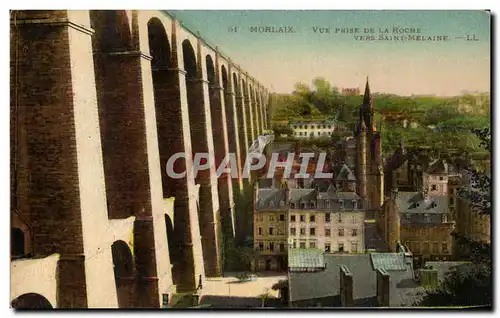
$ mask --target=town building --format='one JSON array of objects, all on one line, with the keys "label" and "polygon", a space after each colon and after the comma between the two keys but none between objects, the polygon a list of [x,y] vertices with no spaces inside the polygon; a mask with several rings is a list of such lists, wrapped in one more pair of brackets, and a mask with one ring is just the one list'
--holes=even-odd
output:
[{"label": "town building", "polygon": [[451,260],[452,256],[452,238],[451,234],[454,229],[454,223],[448,208],[448,197],[440,195],[430,195],[427,191],[415,192],[401,192],[393,189],[391,197],[385,202],[378,217],[377,221],[378,227],[386,241],[389,247],[389,251],[394,251],[398,242],[402,242],[413,254],[416,266],[419,267],[427,261],[442,260]]},{"label": "town building", "polygon": [[412,306],[419,298],[419,293],[425,290],[416,279],[416,273],[413,268],[411,253],[406,253],[402,250],[396,253],[335,254],[328,254],[320,255],[308,250],[299,250],[293,259],[289,272],[289,306],[294,308],[315,307],[389,307]]},{"label": "town building", "polygon": [[288,213],[288,205],[287,203],[288,189],[284,188],[261,188],[256,191],[254,209],[254,248],[257,253],[253,268],[258,271],[284,271],[287,267],[287,247],[288,229],[287,225]]},{"label": "town building", "polygon": [[293,136],[300,139],[305,138],[311,138],[330,137],[334,133],[336,126],[336,122],[332,120],[322,120],[320,121],[292,121],[288,124],[294,131]]}]

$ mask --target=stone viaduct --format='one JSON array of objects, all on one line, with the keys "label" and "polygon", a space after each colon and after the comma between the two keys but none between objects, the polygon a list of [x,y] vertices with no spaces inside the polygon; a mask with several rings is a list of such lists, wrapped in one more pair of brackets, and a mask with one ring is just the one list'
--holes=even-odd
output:
[{"label": "stone viaduct", "polygon": [[[250,181],[225,175],[216,179],[215,168],[228,152],[237,154],[237,164],[240,172],[249,145],[268,125],[268,91],[256,80],[220,52],[167,13],[160,11],[11,11],[11,18],[11,238],[11,298],[13,307],[159,307],[166,295],[178,292],[202,292],[204,278],[221,275],[221,236],[234,236],[239,230],[235,225],[234,197]],[[165,167],[169,157],[178,152],[186,153],[185,159],[179,159],[174,169],[180,173],[190,166],[195,153],[208,152],[212,163],[210,170],[195,177],[189,171],[180,179],[168,178]]]}]

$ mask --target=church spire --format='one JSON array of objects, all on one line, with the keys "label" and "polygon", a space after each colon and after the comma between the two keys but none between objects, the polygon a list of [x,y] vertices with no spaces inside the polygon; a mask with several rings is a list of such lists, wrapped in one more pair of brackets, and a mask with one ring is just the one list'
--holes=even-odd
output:
[{"label": "church spire", "polygon": [[365,107],[369,105],[370,107],[371,110],[372,108],[372,99],[369,84],[369,80],[367,75],[363,100],[363,104]]}]

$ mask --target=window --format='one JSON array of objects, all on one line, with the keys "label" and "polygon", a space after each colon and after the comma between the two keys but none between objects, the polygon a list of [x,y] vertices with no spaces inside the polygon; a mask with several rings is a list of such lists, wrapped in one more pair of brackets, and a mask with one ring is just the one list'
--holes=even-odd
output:
[{"label": "window", "polygon": [[305,215],[300,215],[300,222],[305,222]]},{"label": "window", "polygon": [[351,252],[353,253],[357,253],[358,249],[358,243],[356,242],[351,242]]},{"label": "window", "polygon": [[264,250],[264,246],[263,242],[259,242],[258,245],[259,247],[259,251],[263,251]]},{"label": "window", "polygon": [[292,227],[291,229],[290,227],[290,234],[291,236],[295,236],[296,234],[296,228]]},{"label": "window", "polygon": [[405,220],[407,220],[407,221],[411,220],[411,216],[410,213],[405,213],[404,216]]},{"label": "window", "polygon": [[352,229],[352,236],[357,236],[357,229]]},{"label": "window", "polygon": [[306,206],[305,202],[300,202],[300,207],[301,209],[305,209],[306,207]]},{"label": "window", "polygon": [[262,235],[262,227],[258,227],[258,235]]},{"label": "window", "polygon": [[296,220],[296,219],[295,215],[291,215],[290,218],[290,220],[291,222],[295,222]]},{"label": "window", "polygon": [[285,215],[284,214],[280,214],[279,219],[281,221],[285,221]]},{"label": "window", "polygon": [[261,213],[257,214],[257,220],[258,222],[262,222],[263,220],[263,214],[259,214]]},{"label": "window", "polygon": [[293,240],[292,247],[293,248],[295,249],[296,247],[296,242],[294,241]]},{"label": "window", "polygon": [[269,206],[270,208],[274,208],[275,206],[274,201],[269,201]]},{"label": "window", "polygon": [[331,204],[330,200],[326,200],[325,204],[326,208],[331,208]]},{"label": "window", "polygon": [[272,253],[274,250],[274,244],[275,243],[271,242],[269,244],[269,249]]},{"label": "window", "polygon": [[344,208],[344,204],[343,200],[339,199],[338,202],[340,206],[341,210],[342,209]]},{"label": "window", "polygon": [[452,205],[454,204],[454,197],[450,197],[449,200],[449,204]]},{"label": "window", "polygon": [[311,201],[310,204],[310,208],[314,208],[313,209],[316,207],[316,203],[313,201]]},{"label": "window", "polygon": [[430,219],[428,214],[424,214],[424,220],[425,222],[429,222]]},{"label": "window", "polygon": [[344,236],[344,229],[343,228],[339,228],[338,231],[338,235],[342,237]]},{"label": "window", "polygon": [[444,177],[440,176],[439,179],[441,181],[445,180],[444,179]]},{"label": "window", "polygon": [[268,219],[270,222],[274,222],[274,215],[269,215]]},{"label": "window", "polygon": [[311,236],[315,236],[315,228],[310,228],[310,234]]},{"label": "window", "polygon": [[439,252],[439,246],[437,242],[434,242],[433,244],[433,248],[432,252],[435,254],[438,254]]},{"label": "window", "polygon": [[340,252],[344,252],[344,243],[340,242],[338,244],[338,251]]},{"label": "window", "polygon": [[330,237],[331,235],[331,229],[327,228],[325,230],[325,235],[326,237]]},{"label": "window", "polygon": [[300,242],[300,249],[305,249],[306,247],[306,243],[304,242]]},{"label": "window", "polygon": [[424,242],[423,245],[423,253],[428,254],[429,252],[429,242]]},{"label": "window", "polygon": [[331,220],[330,215],[331,217],[330,213],[326,213],[325,216],[325,222],[330,222]]},{"label": "window", "polygon": [[274,233],[273,234],[274,230],[273,227],[269,227],[269,235],[273,235]]},{"label": "window", "polygon": [[290,205],[291,209],[295,209],[295,203],[291,202],[293,203],[290,203]]},{"label": "window", "polygon": [[280,252],[284,252],[285,248],[284,243],[280,243],[279,246],[279,250]]},{"label": "window", "polygon": [[315,222],[315,215],[310,215],[310,222]]},{"label": "window", "polygon": [[341,223],[342,223],[342,215],[340,212],[338,215],[338,222]]},{"label": "window", "polygon": [[329,243],[325,243],[325,251],[326,253],[330,253],[331,248],[331,244]]},{"label": "window", "polygon": [[448,252],[448,247],[447,243],[442,243],[442,252],[443,254],[447,254]]},{"label": "window", "polygon": [[305,235],[305,230],[307,229],[303,228],[300,228],[300,235]]},{"label": "window", "polygon": [[434,184],[432,184],[431,187],[431,191],[436,191],[437,189],[436,185]]},{"label": "window", "polygon": [[357,209],[357,200],[352,200],[353,209]]},{"label": "window", "polygon": [[309,246],[311,248],[316,248],[316,243],[314,241],[310,241]]},{"label": "window", "polygon": [[284,206],[285,202],[286,201],[282,200],[279,202],[279,206],[282,207]]},{"label": "window", "polygon": [[448,222],[448,218],[447,214],[443,214],[441,217],[442,219],[442,223],[447,223]]}]

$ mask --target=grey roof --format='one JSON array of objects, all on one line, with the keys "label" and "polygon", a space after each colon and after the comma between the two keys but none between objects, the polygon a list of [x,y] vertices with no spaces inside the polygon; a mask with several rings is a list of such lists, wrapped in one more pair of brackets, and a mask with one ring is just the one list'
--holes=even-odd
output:
[{"label": "grey roof", "polygon": [[330,181],[328,180],[314,180],[313,183],[313,187],[321,193],[322,192],[326,192],[330,189],[332,185]]},{"label": "grey roof", "polygon": [[433,161],[426,170],[426,173],[431,174],[447,174],[449,173],[448,164],[445,159],[439,159],[434,161]]},{"label": "grey roof", "polygon": [[335,179],[337,181],[356,181],[356,178],[353,171],[344,163],[334,172],[336,172]]},{"label": "grey roof", "polygon": [[316,200],[316,190],[314,189],[290,189],[289,196],[290,203],[291,202],[297,202],[301,200],[307,201],[312,200]]},{"label": "grey roof", "polygon": [[426,200],[421,192],[402,192],[398,192],[396,199],[396,205],[400,213],[412,213],[433,214],[437,214],[448,213],[448,196],[429,196]]},{"label": "grey roof", "polygon": [[290,269],[299,268],[324,268],[325,264],[323,251],[319,249],[311,248],[306,249],[289,249],[288,254],[288,266]]},{"label": "grey roof", "polygon": [[404,271],[407,269],[407,265],[405,262],[405,258],[403,254],[387,253],[371,253],[372,266],[374,270],[381,268],[387,271]]},{"label": "grey roof", "polygon": [[[256,205],[257,209],[274,208],[280,208],[279,201],[285,201],[286,206],[286,195],[287,189],[263,188],[265,189],[259,189],[257,195],[257,201]],[[273,204],[270,204],[272,200]]]},{"label": "grey roof", "polygon": [[[376,306],[376,273],[372,265],[372,254],[351,254],[335,255],[327,254],[324,256],[326,267],[325,271],[313,272],[289,272],[290,299],[293,303],[295,301],[330,297],[338,299],[340,285],[340,266],[345,265],[353,275],[353,290],[354,306]],[[394,306],[411,305],[416,299],[416,293],[424,290],[413,279],[413,272],[411,264],[407,264],[406,270],[397,271],[388,271],[390,275],[390,306]],[[341,305],[337,302],[332,302],[331,306],[337,306]]]}]

